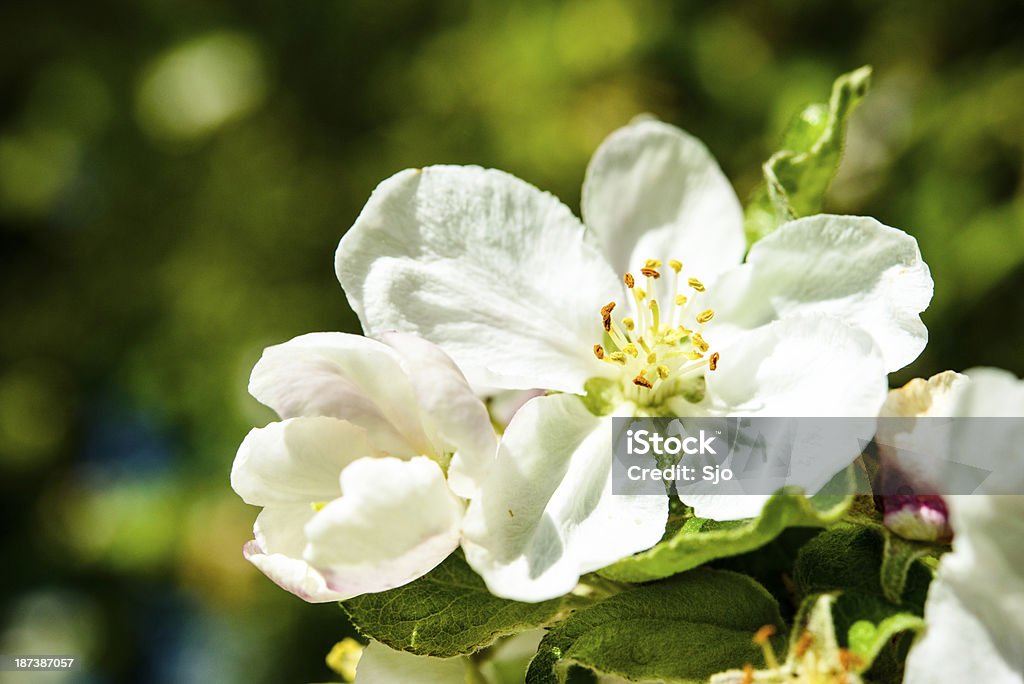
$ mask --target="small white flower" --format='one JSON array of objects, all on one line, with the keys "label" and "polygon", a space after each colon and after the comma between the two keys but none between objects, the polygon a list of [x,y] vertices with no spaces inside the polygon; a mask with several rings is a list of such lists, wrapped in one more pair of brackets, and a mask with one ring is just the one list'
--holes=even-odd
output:
[{"label": "small white flower", "polygon": [[232,487],[248,503],[264,507],[254,526],[255,539],[244,546],[246,558],[281,586],[310,602],[334,601],[397,587],[427,573],[458,547],[466,500],[475,494],[494,458],[496,439],[484,407],[449,358],[427,341],[399,333],[382,334],[381,341],[339,333],[314,333],[267,349],[251,374],[250,392],[284,419],[251,431],[240,446],[231,474]]},{"label": "small white flower", "polygon": [[[974,681],[998,684],[1019,684],[1024,681],[1024,540],[1024,496],[978,494],[945,496],[954,533],[953,551],[942,558],[925,605],[926,631],[909,653],[904,681],[910,684],[941,684]],[[903,411],[897,415],[1024,418],[1024,384],[1008,372],[992,369],[974,369],[964,375],[944,374],[901,390],[902,398],[889,400],[889,409]],[[984,421],[978,424],[987,432],[984,444],[1004,461],[1002,467],[985,458],[983,465],[993,471],[978,491],[1024,492],[1024,455],[1021,448],[1020,420],[1002,422]],[[946,447],[950,458],[969,464],[975,462],[970,447],[974,422],[953,423]],[[1005,435],[991,435],[992,429],[1005,429]]]},{"label": "small white flower", "polygon": [[[466,523],[466,556],[497,595],[535,601],[570,591],[579,575],[655,544],[663,532],[668,506],[656,497],[611,495],[610,421],[591,414],[573,395],[600,395],[601,414],[662,415],[876,416],[886,392],[886,373],[912,361],[924,347],[927,333],[918,316],[931,298],[932,282],[913,237],[866,217],[818,216],[792,221],[756,244],[742,264],[745,245],[740,204],[724,175],[701,142],[665,123],[644,120],[614,132],[598,149],[587,170],[582,199],[583,224],[555,198],[506,173],[474,167],[439,166],[401,172],[380,184],[338,248],[337,274],[368,335],[393,328],[424,336],[448,352],[475,385],[509,389],[543,388],[569,394],[533,399],[512,419],[500,448],[496,471],[471,506]],[[686,499],[702,516],[727,519],[756,515],[766,497],[723,496]],[[809,469],[822,484],[857,455],[851,451]]]}]

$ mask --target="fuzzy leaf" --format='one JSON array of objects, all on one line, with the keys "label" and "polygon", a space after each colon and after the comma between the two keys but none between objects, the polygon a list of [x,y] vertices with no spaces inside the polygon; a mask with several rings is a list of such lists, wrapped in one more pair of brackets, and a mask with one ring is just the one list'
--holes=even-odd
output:
[{"label": "fuzzy leaf", "polygon": [[[773,625],[781,635],[782,623],[777,602],[764,588],[746,576],[726,571],[699,569],[668,580],[632,588],[575,613],[547,634],[530,666],[526,681],[530,684],[562,684],[572,666],[582,666],[604,674],[619,676],[634,681],[654,680],[675,683],[705,682],[714,673],[747,664],[762,664],[761,650],[751,641],[754,633],[764,625]],[[773,646],[783,647],[784,637],[775,636]]]},{"label": "fuzzy leaf", "polygon": [[499,637],[546,625],[564,608],[562,598],[534,604],[512,601],[496,597],[489,593],[483,581],[468,565],[460,553],[455,553],[428,574],[411,583],[389,591],[364,595],[342,602],[342,606],[358,629],[365,635],[398,650],[443,658],[475,652],[491,644]]},{"label": "fuzzy leaf", "polygon": [[901,632],[920,630],[923,626],[922,612],[931,574],[921,563],[911,563],[906,570],[903,590],[895,602],[887,598],[881,570],[883,564],[884,544],[882,532],[871,527],[845,526],[828,530],[806,544],[800,552],[794,568],[794,581],[806,607],[812,605],[822,593],[838,592],[833,607],[833,615],[840,645],[854,653],[861,660],[860,671],[870,668],[869,674],[882,681],[899,680],[903,661],[911,638],[901,638]]},{"label": "fuzzy leaf", "polygon": [[880,573],[880,579],[885,597],[891,602],[900,603],[905,588],[908,575],[918,560],[933,552],[936,547],[933,545],[904,539],[884,528],[884,548]]},{"label": "fuzzy leaf", "polygon": [[864,663],[869,664],[873,663],[883,648],[889,644],[899,633],[907,631],[919,632],[924,628],[925,623],[922,617],[906,612],[899,612],[891,615],[876,624],[868,620],[860,620],[852,624],[848,633],[848,644],[850,651],[859,657]]}]

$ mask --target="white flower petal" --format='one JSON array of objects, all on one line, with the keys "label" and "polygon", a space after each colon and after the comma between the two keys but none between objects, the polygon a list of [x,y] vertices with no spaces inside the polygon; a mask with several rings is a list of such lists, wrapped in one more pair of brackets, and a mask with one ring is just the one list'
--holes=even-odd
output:
[{"label": "white flower petal", "polygon": [[469,564],[483,576],[490,590],[498,596],[523,601],[539,601],[562,595],[573,589],[580,576],[651,546],[661,539],[667,518],[667,498],[655,496],[611,495],[612,421],[589,414],[577,396],[555,395],[532,399],[517,412],[499,444],[498,460],[479,497],[471,502],[464,524],[464,547]]},{"label": "white flower petal", "polygon": [[417,457],[407,462],[392,458],[361,459],[348,466],[341,474],[342,497],[331,502],[305,525],[307,543],[304,558],[325,577],[330,588],[349,596],[382,591],[403,585],[425,574],[446,558],[458,545],[464,504],[450,492],[439,464],[426,457]]},{"label": "white flower petal", "polygon": [[933,285],[927,265],[923,262],[915,238],[868,217],[819,215],[788,222],[753,246],[744,265],[723,274],[709,291],[710,306],[717,311],[716,327],[754,328],[789,315],[817,313],[833,315],[868,332],[877,342],[885,358],[887,371],[898,370],[916,358],[927,343],[927,331],[919,316],[931,300]]},{"label": "white flower petal", "polygon": [[436,346],[426,340],[404,333],[391,332],[381,335],[381,340],[399,352],[403,359],[402,364],[412,384],[418,400],[427,434],[435,437],[435,448],[439,454],[456,449],[448,469],[448,484],[456,494],[467,499],[475,494],[495,460],[497,440],[486,408],[470,387],[462,373],[448,356]]},{"label": "white flower petal", "polygon": [[905,681],[911,684],[939,684],[978,681],[1010,684],[1024,682],[1024,564],[1024,547],[1019,543],[1024,536],[1024,496],[954,496],[948,499],[955,533],[953,551],[942,558],[937,576],[930,587],[925,609],[926,632],[913,647],[908,657]]},{"label": "white flower petal", "polygon": [[404,682],[415,682],[419,684],[460,684],[466,681],[466,673],[464,659],[460,657],[445,659],[426,657],[395,650],[376,642],[371,642],[364,650],[358,664],[356,674],[356,684],[394,684]]},{"label": "white flower petal", "polygon": [[329,416],[349,421],[365,428],[375,446],[391,454],[421,454],[430,452],[431,446],[422,429],[416,396],[403,368],[401,358],[391,347],[363,336],[340,333],[312,333],[297,337],[285,343],[267,348],[253,370],[248,390],[256,399],[275,410],[282,418],[301,416]]},{"label": "white flower petal", "polygon": [[599,308],[620,294],[616,277],[597,248],[591,245],[580,222],[557,199],[506,173],[474,167],[438,166],[401,172],[380,184],[338,247],[335,270],[368,335],[393,329],[417,334],[439,345],[453,358],[472,383],[510,389],[545,388],[578,392],[588,378],[603,373],[602,365],[591,354],[592,345],[601,339]]},{"label": "white flower petal", "polygon": [[1024,382],[1008,371],[1000,369],[979,367],[966,370],[964,374],[970,379],[960,396],[955,415],[962,416],[991,417],[1024,417]]},{"label": "white flower petal", "polygon": [[793,316],[776,321],[734,338],[721,350],[717,370],[706,373],[707,392],[713,403],[730,415],[875,417],[887,396],[887,377],[880,351],[871,336],[832,316]]},{"label": "white flower petal", "polygon": [[600,146],[589,164],[583,188],[582,211],[584,222],[601,240],[608,259],[619,273],[637,269],[648,259],[680,259],[695,276],[709,280],[725,269],[741,262],[746,247],[741,206],[730,184],[707,149],[700,141],[679,129],[659,121],[641,121],[615,131]]},{"label": "white flower petal", "polygon": [[[886,398],[887,384],[884,364],[876,344],[868,334],[827,316],[788,317],[739,336],[722,350],[718,368],[706,376],[708,398],[715,411],[728,416],[833,417],[848,419],[819,426],[805,422],[794,442],[797,448],[783,455],[791,467],[787,483],[798,485],[813,493],[854,460],[874,432],[874,418]],[[758,516],[768,497],[761,495],[689,493],[699,489],[699,483],[679,498],[694,508],[697,515],[718,520],[731,520]],[[708,487],[713,491],[744,491],[739,480]],[[815,449],[816,442],[849,444],[847,449]],[[835,429],[849,430],[849,439],[836,439]],[[815,435],[819,427],[828,434]]]},{"label": "white flower petal", "polygon": [[349,598],[328,588],[323,577],[301,558],[304,537],[303,526],[315,514],[309,504],[263,509],[254,527],[255,539],[245,544],[243,551],[245,558],[282,588],[311,603],[332,602]]},{"label": "white flower petal", "polygon": [[328,417],[291,418],[251,430],[239,448],[231,472],[231,485],[247,504],[263,506],[286,504],[306,504],[332,500],[341,494],[339,477],[344,467],[355,460],[375,453],[367,440],[365,430],[350,423]]}]

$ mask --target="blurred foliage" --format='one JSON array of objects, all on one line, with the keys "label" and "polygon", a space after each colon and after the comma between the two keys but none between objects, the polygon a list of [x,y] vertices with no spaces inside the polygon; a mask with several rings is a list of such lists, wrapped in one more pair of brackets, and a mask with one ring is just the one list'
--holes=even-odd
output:
[{"label": "blurred foliage", "polygon": [[874,65],[873,90],[852,118],[846,155],[826,203],[832,211],[872,215],[917,236],[936,279],[936,297],[926,317],[933,341],[921,359],[895,379],[988,363],[1024,373],[1024,187],[1024,43],[1020,42],[1021,6],[989,0],[966,2],[637,2],[622,0],[498,2],[341,0],[302,4],[107,1],[94,4],[6,2],[0,8],[0,492],[3,508],[0,652],[78,652],[91,664],[74,682],[297,681],[330,679],[323,657],[349,630],[339,609],[306,605],[279,590],[240,558],[256,511],[238,501],[226,482],[234,450],[247,429],[273,418],[245,394],[247,374],[264,346],[307,331],[358,329],[333,274],[332,251],[376,183],[399,169],[433,163],[473,163],[507,169],[577,206],[585,163],[601,138],[639,112],[651,112],[698,135],[709,145],[742,196],[748,195],[791,117],[806,104],[824,99],[834,76],[866,63]]}]

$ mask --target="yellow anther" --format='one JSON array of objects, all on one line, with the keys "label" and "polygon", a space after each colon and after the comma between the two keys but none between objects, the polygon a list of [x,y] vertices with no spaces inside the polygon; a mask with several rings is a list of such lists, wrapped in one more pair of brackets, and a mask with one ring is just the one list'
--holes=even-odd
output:
[{"label": "yellow anther", "polygon": [[646,292],[642,288],[636,287],[634,290],[634,294],[637,300],[643,300],[646,296]]},{"label": "yellow anther", "polygon": [[684,326],[680,325],[678,328],[679,333],[683,336],[687,336],[694,332],[690,329],[689,329]]},{"label": "yellow anther", "polygon": [[626,360],[625,354],[621,352],[613,352],[608,354],[605,358],[605,360],[613,362],[620,364],[625,364]]},{"label": "yellow anther", "polygon": [[688,298],[683,295],[677,295],[675,298],[675,304],[680,306],[685,305],[688,300],[686,299]]},{"label": "yellow anther", "polygon": [[684,353],[685,357],[691,360],[698,360],[703,358],[703,353],[694,351]]},{"label": "yellow anther", "polygon": [[702,324],[706,323],[712,319],[715,314],[714,310],[710,309],[706,309],[697,315],[696,319],[698,323]]},{"label": "yellow anther", "polygon": [[613,301],[602,307],[601,312],[603,326],[605,331],[607,332],[611,330],[611,313],[617,304]]},{"label": "yellow anther", "polygon": [[641,371],[638,375],[633,378],[633,384],[650,389],[654,386],[645,376],[645,371]]},{"label": "yellow anther", "polygon": [[797,643],[794,648],[794,654],[801,659],[813,644],[814,640],[813,634],[809,631],[804,631],[801,635]]},{"label": "yellow anther", "polygon": [[716,370],[720,356],[719,352],[713,352],[709,360],[709,370],[712,371]]},{"label": "yellow anther", "polygon": [[622,323],[628,331],[633,331],[635,327],[635,323],[632,318],[622,318]]},{"label": "yellow anther", "polygon": [[603,347],[599,344],[595,344],[593,347],[593,352],[597,359],[604,359],[605,355],[605,351]]},{"label": "yellow anther", "polygon": [[668,367],[663,365],[659,365],[656,367],[656,371],[659,378],[664,379],[669,378],[670,371]]},{"label": "yellow anther", "polygon": [[642,274],[647,277],[656,279],[660,278],[661,273],[652,268],[645,267],[640,270]]},{"label": "yellow anther", "polygon": [[653,352],[647,355],[647,362],[649,365],[654,364],[657,362],[658,358],[656,353]]},{"label": "yellow anther", "polygon": [[853,670],[858,670],[864,665],[864,661],[860,656],[845,649],[840,649],[838,654],[841,666],[845,672],[849,672]]},{"label": "yellow anther", "polygon": [[706,352],[709,348],[708,344],[699,333],[693,333],[691,337],[694,346],[702,352]]},{"label": "yellow anther", "polygon": [[328,502],[312,502],[310,505],[314,512],[318,512],[324,509],[328,504]]},{"label": "yellow anther", "polygon": [[673,259],[668,262],[670,267],[674,271],[678,274],[681,270],[683,265],[680,261]]},{"label": "yellow anther", "polygon": [[662,267],[662,261],[655,259],[647,259],[645,262],[644,267],[650,269],[654,269]]},{"label": "yellow anther", "polygon": [[759,629],[758,629],[753,638],[753,641],[756,645],[761,646],[767,643],[771,637],[775,635],[777,631],[773,625],[768,624],[763,626]]},{"label": "yellow anther", "polygon": [[758,630],[753,638],[753,642],[762,648],[767,667],[772,670],[779,670],[779,664],[772,646],[769,639],[776,634],[776,628],[772,625],[765,625]]},{"label": "yellow anther", "polygon": [[695,290],[699,292],[705,292],[705,287],[701,281],[696,278],[692,277],[688,279],[688,285]]},{"label": "yellow anther", "polygon": [[635,279],[630,272],[625,273],[623,278],[625,285],[629,288],[633,288],[635,284]]},{"label": "yellow anther", "polygon": [[638,352],[637,347],[633,344],[628,344],[621,350],[625,353],[635,358],[638,356]]}]

